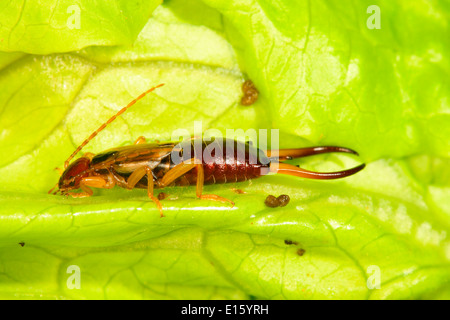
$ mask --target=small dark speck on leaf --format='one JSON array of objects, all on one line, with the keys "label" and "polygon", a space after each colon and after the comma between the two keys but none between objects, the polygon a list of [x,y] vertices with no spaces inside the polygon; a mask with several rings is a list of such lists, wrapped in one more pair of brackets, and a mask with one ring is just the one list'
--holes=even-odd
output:
[{"label": "small dark speck on leaf", "polygon": [[22,248],[25,244],[25,242],[21,241],[23,242],[19,242],[19,244]]},{"label": "small dark speck on leaf", "polygon": [[276,199],[279,201],[279,206],[282,207],[286,206],[289,202],[290,201],[290,197],[287,195],[283,195],[285,194],[281,195]]},{"label": "small dark speck on leaf", "polygon": [[276,197],[272,195],[268,195],[265,200],[265,202],[266,206],[271,207],[282,207],[286,206],[289,202],[290,201],[290,197],[288,195],[284,195],[284,194],[277,197]]},{"label": "small dark speck on leaf", "polygon": [[304,255],[305,251],[305,250],[301,248],[297,250],[297,255],[302,256]]},{"label": "small dark speck on leaf", "polygon": [[247,106],[251,105],[257,101],[259,93],[254,84],[251,80],[246,80],[243,84],[242,86],[243,96],[241,99],[241,103],[242,105]]},{"label": "small dark speck on leaf", "polygon": [[265,200],[265,202],[266,206],[271,207],[277,207],[279,206],[279,202],[277,198],[276,197],[272,195],[268,195]]},{"label": "small dark speck on leaf", "polygon": [[298,242],[286,239],[285,241],[284,239],[284,243],[287,245],[298,245]]},{"label": "small dark speck on leaf", "polygon": [[164,193],[165,192],[160,192],[157,197],[159,199],[157,200],[162,200],[168,197],[168,194]]}]

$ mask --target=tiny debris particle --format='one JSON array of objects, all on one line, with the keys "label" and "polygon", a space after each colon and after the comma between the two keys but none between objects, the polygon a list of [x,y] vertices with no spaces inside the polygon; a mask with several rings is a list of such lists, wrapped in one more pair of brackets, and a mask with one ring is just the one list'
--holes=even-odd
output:
[{"label": "tiny debris particle", "polygon": [[290,197],[288,195],[284,195],[284,194],[277,197],[276,197],[272,195],[268,195],[265,201],[266,206],[271,207],[282,207],[286,206],[289,202],[290,201]]},{"label": "tiny debris particle", "polygon": [[298,245],[298,242],[286,239],[285,241],[284,241],[286,245]]},{"label": "tiny debris particle", "polygon": [[305,251],[305,250],[301,248],[297,250],[297,255],[302,256],[304,255]]},{"label": "tiny debris particle", "polygon": [[168,197],[168,194],[164,193],[165,192],[160,192],[157,197],[159,199],[157,200],[162,200]]},{"label": "tiny debris particle", "polygon": [[236,193],[237,194],[242,194],[247,193],[241,189],[232,188],[232,191]]},{"label": "tiny debris particle", "polygon": [[241,104],[245,106],[247,106],[251,105],[257,101],[259,93],[254,84],[251,80],[246,80],[242,85],[243,96],[241,99]]},{"label": "tiny debris particle", "polygon": [[23,242],[19,242],[19,244],[22,248],[25,244],[25,242],[21,241]]},{"label": "tiny debris particle", "polygon": [[281,195],[277,198],[277,199],[279,203],[279,206],[282,207],[286,206],[289,202],[290,201],[290,197],[287,195],[283,194]]},{"label": "tiny debris particle", "polygon": [[266,206],[271,207],[278,207],[279,205],[279,201],[276,197],[272,195],[268,195],[265,200],[265,202]]}]

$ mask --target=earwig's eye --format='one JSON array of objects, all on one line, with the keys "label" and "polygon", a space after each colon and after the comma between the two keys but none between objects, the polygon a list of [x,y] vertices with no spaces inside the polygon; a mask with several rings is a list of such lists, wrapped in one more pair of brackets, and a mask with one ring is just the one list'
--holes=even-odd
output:
[{"label": "earwig's eye", "polygon": [[67,168],[61,176],[59,182],[59,188],[70,187],[78,187],[81,180],[85,175],[81,174],[89,168],[90,164],[90,159],[83,157],[81,157],[68,166]]}]

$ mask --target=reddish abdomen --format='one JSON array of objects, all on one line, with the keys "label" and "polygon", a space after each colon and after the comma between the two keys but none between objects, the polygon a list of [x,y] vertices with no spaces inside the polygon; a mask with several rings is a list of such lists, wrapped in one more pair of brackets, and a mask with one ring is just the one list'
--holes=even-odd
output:
[{"label": "reddish abdomen", "polygon": [[[204,173],[204,184],[229,183],[244,181],[262,176],[269,172],[269,159],[261,152],[247,143],[237,141],[224,139],[223,141],[203,142],[202,146],[196,146],[199,152],[195,153],[195,148],[193,144],[190,155],[202,153],[202,161]],[[197,180],[197,168],[194,168],[183,176],[179,178],[175,181],[175,185],[179,186],[196,184]],[[176,164],[172,163],[171,168]]]}]

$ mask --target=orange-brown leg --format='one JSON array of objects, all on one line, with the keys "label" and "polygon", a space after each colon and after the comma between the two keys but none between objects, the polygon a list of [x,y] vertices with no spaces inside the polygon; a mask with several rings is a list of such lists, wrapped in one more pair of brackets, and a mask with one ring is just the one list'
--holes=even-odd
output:
[{"label": "orange-brown leg", "polygon": [[95,155],[95,154],[91,152],[87,152],[83,154],[83,157],[89,158],[91,161]]},{"label": "orange-brown leg", "polygon": [[109,188],[107,189],[114,187],[115,183],[112,181],[108,181],[101,177],[97,176],[89,176],[91,177],[86,177],[82,179],[80,183],[80,188],[84,191],[79,193],[73,192],[67,192],[66,194],[71,196],[75,198],[79,198],[92,196],[93,192],[89,187],[102,188]]},{"label": "orange-brown leg", "polygon": [[175,180],[194,168],[196,165],[193,158],[182,162],[171,169],[165,173],[165,174],[162,178],[159,185],[163,187],[169,186]]},{"label": "orange-brown leg", "polygon": [[146,166],[146,171],[148,183],[147,193],[149,198],[151,198],[153,202],[157,205],[158,209],[160,212],[160,217],[164,217],[163,211],[162,209],[162,205],[159,200],[159,199],[154,196],[154,185],[152,172],[151,168],[147,167]]},{"label": "orange-brown leg", "polygon": [[195,163],[194,158],[192,158],[181,163],[177,165],[173,168],[168,171],[163,177],[159,186],[163,187],[167,186],[174,181],[195,167],[197,167],[197,175],[196,196],[200,199],[210,200],[217,201],[234,205],[232,201],[222,197],[215,195],[210,194],[208,195],[202,195],[204,180],[204,174],[203,165],[200,163]]},{"label": "orange-brown leg", "polygon": [[202,194],[204,182],[204,174],[203,165],[201,164],[197,164],[197,179],[196,192],[196,196],[200,199],[211,200],[220,202],[225,203],[230,203],[234,208],[234,202],[228,199],[212,194],[208,194],[206,195]]},{"label": "orange-brown leg", "polygon": [[160,217],[164,217],[161,203],[160,202],[154,195],[154,185],[152,171],[150,167],[142,167],[140,168],[135,170],[130,176],[127,181],[127,188],[132,189],[133,189],[138,182],[146,175],[147,175],[148,184],[147,191],[148,196],[157,206],[160,213]]},{"label": "orange-brown leg", "polygon": [[141,137],[138,137],[134,143],[135,145],[140,144],[145,144],[146,142],[146,138],[143,136],[139,136]]}]

